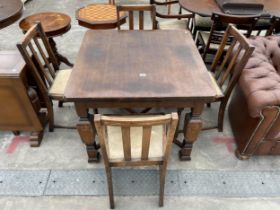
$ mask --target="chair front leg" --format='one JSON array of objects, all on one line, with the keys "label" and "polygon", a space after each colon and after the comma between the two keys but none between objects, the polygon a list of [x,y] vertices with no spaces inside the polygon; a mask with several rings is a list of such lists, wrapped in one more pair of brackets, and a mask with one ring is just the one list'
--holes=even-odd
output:
[{"label": "chair front leg", "polygon": [[109,194],[110,208],[113,209],[115,208],[114,199],[113,190],[112,175],[112,171],[110,167],[106,166],[105,167],[107,179],[108,191]]},{"label": "chair front leg", "polygon": [[167,165],[165,164],[163,165],[161,165],[159,166],[160,170],[160,186],[159,205],[161,208],[164,204],[164,197],[165,183],[166,171]]}]

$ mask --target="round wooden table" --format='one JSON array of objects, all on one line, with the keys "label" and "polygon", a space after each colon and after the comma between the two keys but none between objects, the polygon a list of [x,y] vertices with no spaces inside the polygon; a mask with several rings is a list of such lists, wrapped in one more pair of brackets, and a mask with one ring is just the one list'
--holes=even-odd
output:
[{"label": "round wooden table", "polygon": [[21,16],[23,8],[23,2],[22,4],[21,0],[0,0],[0,29],[4,28],[10,25],[19,19]]},{"label": "round wooden table", "polygon": [[[78,21],[79,25],[86,27],[90,29],[112,29],[117,27],[118,25],[117,17],[116,12],[116,5],[108,4],[91,4],[77,10],[76,13],[76,18]],[[120,15],[120,24],[124,24],[126,21],[126,17],[127,17],[125,12],[121,12]]]},{"label": "round wooden table", "polygon": [[[219,7],[215,0],[201,0],[197,1],[193,0],[179,0],[179,4],[185,9],[191,12],[198,14],[202,16],[211,16],[213,12],[218,13],[223,13],[223,12]],[[280,16],[280,10],[279,6],[280,4],[280,0],[255,0],[256,3],[259,3],[264,5],[264,9],[265,13],[276,16]],[[245,4],[246,0],[244,0]]]},{"label": "round wooden table", "polygon": [[71,27],[71,18],[67,15],[63,13],[55,12],[44,12],[40,13],[36,13],[32,15],[28,16],[24,18],[20,21],[19,26],[23,31],[24,33],[33,25],[38,22],[41,22],[43,28],[46,34],[49,39],[50,44],[58,60],[59,64],[62,62],[72,67],[73,65],[67,58],[58,53],[55,41],[54,41],[53,37],[58,36],[60,36],[69,31]]}]

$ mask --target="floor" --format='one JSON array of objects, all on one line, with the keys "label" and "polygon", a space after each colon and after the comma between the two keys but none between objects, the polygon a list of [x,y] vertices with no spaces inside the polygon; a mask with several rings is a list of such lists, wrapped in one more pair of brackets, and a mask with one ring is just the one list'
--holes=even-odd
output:
[{"label": "floor", "polygon": [[[81,143],[77,130],[56,129],[55,132],[45,132],[43,141],[39,148],[30,148],[28,141],[28,133],[24,133],[19,137],[15,137],[9,132],[0,131],[0,170],[7,171],[21,170],[25,171],[34,170],[78,170],[103,168],[103,163],[93,164],[88,164],[85,146]],[[179,147],[173,145],[168,167],[169,171],[179,169],[201,172],[202,171],[209,171],[215,173],[220,171],[227,172],[238,171],[279,172],[280,162],[280,157],[253,157],[246,161],[240,161],[234,156],[235,146],[234,140],[228,120],[226,115],[225,124],[225,130],[222,134],[215,131],[203,131],[200,135],[198,140],[194,145],[192,156],[192,160],[188,162],[181,162],[178,158]],[[255,197],[246,197],[202,196],[165,196],[165,206],[161,209],[216,210],[234,209],[259,210],[275,210],[280,209],[280,188],[279,191],[279,196]],[[108,209],[109,205],[107,196],[36,196],[32,197],[24,196],[0,196],[0,209],[6,210],[55,209],[74,210],[78,209],[82,210],[93,209]],[[72,28],[68,33],[61,37],[55,38],[60,52],[74,62],[84,33],[86,29],[78,25],[75,19],[75,10],[90,3],[102,1],[90,0],[33,0],[26,3],[23,17],[35,12],[46,11],[60,11],[66,13],[72,17]],[[116,199],[116,209],[143,209],[144,204],[146,209],[158,209],[157,202],[157,196],[118,196]],[[0,45],[0,50],[16,50],[16,42],[21,39],[22,33],[18,27],[18,23],[16,23],[0,31],[1,38]],[[68,103],[62,108],[58,108],[55,103],[55,117],[56,123],[64,122],[74,126],[78,119],[72,104]],[[206,108],[202,117],[205,124],[210,124],[215,122],[217,114],[217,104],[210,108]],[[119,0],[119,3],[133,3],[134,0]],[[144,3],[148,1],[142,0],[137,2]]]}]

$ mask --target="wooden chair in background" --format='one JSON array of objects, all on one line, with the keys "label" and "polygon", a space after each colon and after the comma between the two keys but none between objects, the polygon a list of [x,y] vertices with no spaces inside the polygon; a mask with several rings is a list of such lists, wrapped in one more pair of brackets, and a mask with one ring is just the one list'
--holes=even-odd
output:
[{"label": "wooden chair in background", "polygon": [[[181,14],[180,10],[178,14],[171,14],[171,12],[169,9],[167,14],[163,14],[162,12],[159,12],[159,9],[156,9],[156,17],[158,17],[164,19],[168,19],[168,21],[166,21],[158,22],[158,28],[161,29],[173,30],[176,29],[186,29],[190,30],[190,25],[194,16],[194,14],[193,13]],[[175,5],[176,3],[178,6],[179,1],[178,0],[161,2],[154,0],[150,0],[150,4],[158,6],[158,7],[163,6]]]},{"label": "wooden chair in background", "polygon": [[280,17],[273,16],[275,17],[272,17],[271,21],[271,25],[269,29],[267,31],[266,36],[273,35],[271,34],[279,33],[280,31]]},{"label": "wooden chair in background", "polygon": [[[251,55],[254,50],[254,47],[250,45],[248,41],[245,36],[233,26],[230,24],[225,32],[219,48],[216,54],[209,73],[212,79],[213,84],[216,88],[217,92],[217,96],[215,102],[220,102],[218,117],[218,121],[217,125],[209,127],[204,127],[203,130],[209,129],[218,128],[219,133],[223,131],[223,127],[224,113],[229,99],[232,91],[234,87],[238,81],[243,69]],[[229,38],[231,38],[232,42],[230,46],[226,51],[226,53],[224,56],[225,49]]]},{"label": "wooden chair in background", "polygon": [[163,206],[164,190],[166,172],[169,153],[178,121],[178,117],[177,113],[155,116],[131,116],[127,117],[113,116],[102,116],[98,114],[94,115],[94,121],[99,139],[107,177],[110,204],[110,208],[114,208],[113,186],[112,181],[112,167],[139,166],[147,166],[158,165],[160,168],[160,189],[159,206]]},{"label": "wooden chair in background", "polygon": [[[144,12],[146,11],[150,12],[151,20],[151,25],[152,23],[151,29],[153,30],[157,29],[156,20],[156,9],[154,5],[118,5],[117,8],[117,17],[118,23],[120,23],[120,16],[121,12],[128,12],[129,22],[129,30],[134,30],[134,12],[138,12],[139,14],[139,30],[143,30],[144,28]],[[121,29],[120,24],[117,25],[119,30]]]},{"label": "wooden chair in background", "polygon": [[64,90],[71,73],[72,69],[60,70],[55,71],[54,67],[57,63],[57,60],[50,46],[48,39],[45,34],[40,23],[38,23],[31,27],[24,36],[23,40],[17,44],[17,46],[27,65],[29,70],[34,78],[36,85],[44,103],[47,109],[47,113],[49,124],[49,130],[53,131],[55,127],[61,127],[65,128],[65,126],[54,125],[54,118],[53,105],[52,100],[64,101]]},{"label": "wooden chair in background", "polygon": [[[201,45],[203,49],[202,57],[206,62],[206,57],[208,53],[212,54],[216,53],[220,45],[221,41],[222,38],[224,34],[224,30],[223,29],[226,25],[231,24],[246,26],[247,26],[247,30],[244,31],[245,36],[248,37],[250,36],[255,25],[259,18],[259,16],[238,16],[221,14],[213,13],[212,16],[212,22],[213,20],[212,26],[210,32],[201,32],[201,30],[198,34],[197,41],[198,45]],[[230,37],[227,43],[229,46],[231,43],[231,39]]]}]

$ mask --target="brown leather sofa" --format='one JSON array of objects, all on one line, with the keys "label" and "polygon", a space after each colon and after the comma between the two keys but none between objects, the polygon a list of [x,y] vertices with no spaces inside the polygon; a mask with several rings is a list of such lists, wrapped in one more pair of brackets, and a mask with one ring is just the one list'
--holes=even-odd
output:
[{"label": "brown leather sofa", "polygon": [[250,39],[250,43],[255,47],[253,54],[242,73],[238,84],[235,89],[228,109],[230,122],[237,146],[236,154],[239,159],[247,159],[253,155],[276,155],[280,154],[280,69],[280,36],[271,36],[267,37],[254,37]]}]

